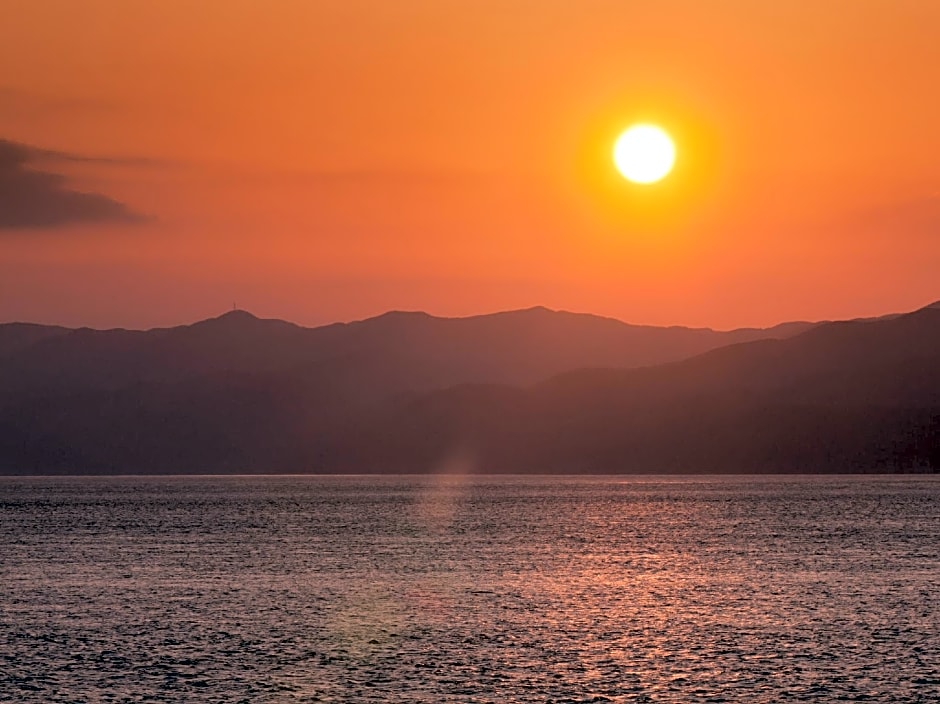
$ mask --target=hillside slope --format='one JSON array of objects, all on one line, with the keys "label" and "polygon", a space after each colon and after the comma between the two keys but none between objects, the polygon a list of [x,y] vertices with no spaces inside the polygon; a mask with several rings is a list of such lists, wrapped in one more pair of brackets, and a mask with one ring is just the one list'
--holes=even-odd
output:
[{"label": "hillside slope", "polygon": [[[56,331],[25,345],[9,345],[0,376],[0,471],[5,473],[292,472],[433,472],[452,465],[455,457],[470,472],[644,472],[921,471],[940,468],[940,308],[929,307],[913,313],[870,320],[796,326],[800,335],[770,340],[768,330],[725,333],[674,328],[639,328],[607,319],[535,309],[452,321],[414,313],[393,313],[363,322],[310,329],[236,313],[182,328],[148,331]],[[685,360],[679,358],[704,345],[709,350]],[[734,343],[714,349],[717,339]]]}]

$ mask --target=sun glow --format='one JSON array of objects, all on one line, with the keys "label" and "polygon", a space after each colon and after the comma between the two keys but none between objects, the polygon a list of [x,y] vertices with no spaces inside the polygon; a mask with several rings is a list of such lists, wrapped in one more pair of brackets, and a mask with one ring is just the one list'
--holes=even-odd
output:
[{"label": "sun glow", "polygon": [[650,184],[659,181],[669,174],[675,162],[676,152],[673,142],[665,131],[654,125],[639,124],[631,127],[621,134],[614,145],[613,158],[618,171],[629,181],[639,184]]}]

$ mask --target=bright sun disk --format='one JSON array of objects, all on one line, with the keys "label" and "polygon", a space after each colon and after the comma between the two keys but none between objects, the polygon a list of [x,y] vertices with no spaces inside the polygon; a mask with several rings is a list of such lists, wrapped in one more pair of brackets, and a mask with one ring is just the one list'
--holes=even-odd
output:
[{"label": "bright sun disk", "polygon": [[663,179],[672,169],[675,162],[676,152],[674,144],[668,134],[658,126],[639,124],[629,128],[621,134],[614,145],[613,158],[618,171],[629,181],[640,184],[650,184]]}]

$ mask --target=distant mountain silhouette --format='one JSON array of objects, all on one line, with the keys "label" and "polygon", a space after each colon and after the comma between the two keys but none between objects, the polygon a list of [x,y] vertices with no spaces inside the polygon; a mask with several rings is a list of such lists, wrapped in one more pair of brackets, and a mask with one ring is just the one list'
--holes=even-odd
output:
[{"label": "distant mountain silhouette", "polygon": [[412,400],[406,412],[396,409],[397,426],[389,420],[369,423],[379,437],[346,445],[344,452],[372,451],[355,463],[364,466],[401,455],[400,466],[414,466],[418,456],[429,469],[455,451],[467,456],[480,472],[712,472],[937,471],[940,467],[940,308],[929,307],[914,313],[880,320],[830,323],[789,339],[759,341],[725,347],[682,362],[637,370],[587,370],[561,375],[527,390],[468,385]]},{"label": "distant mountain silhouette", "polygon": [[677,327],[666,328],[629,325],[613,319],[537,308],[464,318],[438,318],[422,313],[392,312],[359,322],[304,328],[284,321],[259,319],[242,310],[190,325],[149,331],[68,329],[19,324],[0,325],[0,391],[15,389],[117,389],[140,383],[173,383],[201,376],[228,373],[255,374],[287,372],[307,377],[353,367],[366,376],[386,377],[377,392],[389,389],[430,389],[466,382],[528,384],[573,368],[593,366],[635,367],[677,360],[733,342],[791,335],[813,325],[809,323],[788,324],[767,330],[747,329],[725,332]]},{"label": "distant mountain silhouette", "polygon": [[0,326],[0,473],[290,472],[430,472],[448,465],[455,457],[477,472],[710,472],[936,470],[940,464],[940,308],[934,305],[913,313],[863,321],[789,324],[770,329],[730,331],[634,326],[610,319],[538,308],[459,319],[436,318],[422,313],[394,312],[355,323],[306,328],[237,311],[188,326],[146,331],[66,329],[17,324]]},{"label": "distant mountain silhouette", "polygon": [[63,335],[69,332],[67,328],[24,323],[12,323],[0,325],[0,360],[9,357],[22,350],[26,349],[43,340]]}]

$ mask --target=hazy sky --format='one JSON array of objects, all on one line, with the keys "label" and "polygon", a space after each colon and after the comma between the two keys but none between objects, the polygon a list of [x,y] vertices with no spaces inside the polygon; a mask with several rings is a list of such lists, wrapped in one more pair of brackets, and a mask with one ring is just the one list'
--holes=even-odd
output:
[{"label": "hazy sky", "polygon": [[[633,322],[725,327],[876,314],[918,307],[940,297],[940,4],[924,0],[320,0],[0,0],[0,246],[0,319],[134,327],[182,323],[222,312],[234,303],[257,314],[310,324],[363,317],[391,309],[419,309],[448,316],[538,305],[604,314]],[[638,187],[616,176],[609,154],[617,133],[636,120],[657,122],[673,134],[679,154],[675,173],[658,185]]]}]

